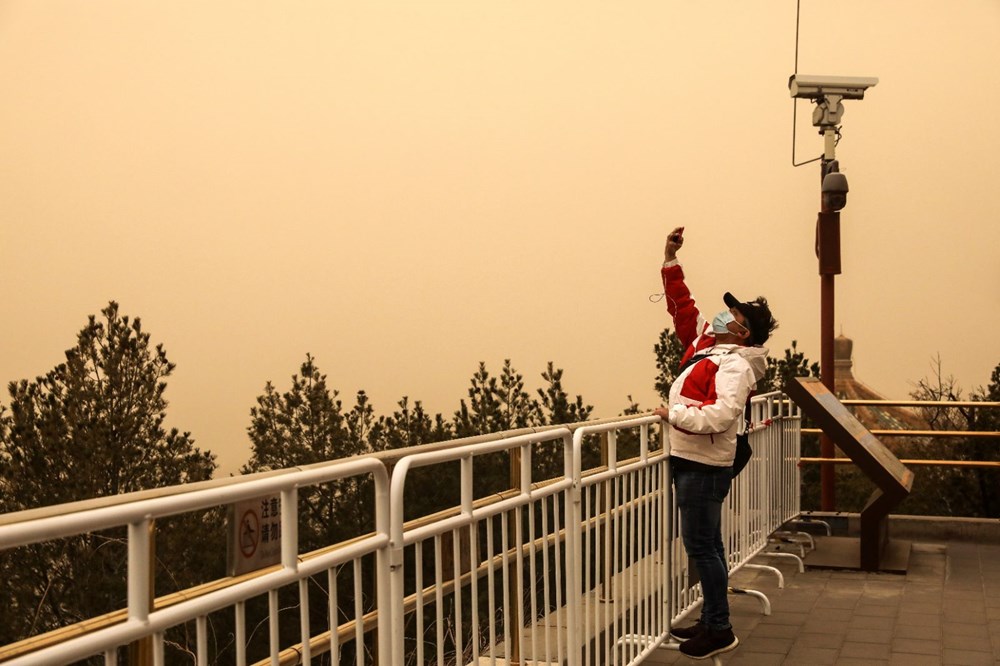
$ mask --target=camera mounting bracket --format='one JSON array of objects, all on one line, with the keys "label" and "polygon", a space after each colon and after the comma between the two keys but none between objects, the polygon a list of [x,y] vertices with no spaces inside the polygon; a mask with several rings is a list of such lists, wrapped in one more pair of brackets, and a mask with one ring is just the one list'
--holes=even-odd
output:
[{"label": "camera mounting bracket", "polygon": [[825,94],[815,99],[816,107],[813,112],[812,123],[815,127],[819,127],[823,129],[836,127],[840,125],[841,120],[844,110],[843,101],[843,95],[835,94]]}]

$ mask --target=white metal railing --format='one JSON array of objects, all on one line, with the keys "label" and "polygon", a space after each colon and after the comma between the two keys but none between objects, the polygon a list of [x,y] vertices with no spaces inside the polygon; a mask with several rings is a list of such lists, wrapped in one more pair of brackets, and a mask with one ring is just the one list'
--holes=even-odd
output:
[{"label": "white metal railing", "polygon": [[[117,649],[145,637],[153,638],[153,664],[164,665],[164,634],[169,629],[190,621],[196,621],[197,643],[195,657],[198,665],[208,664],[207,615],[229,607],[235,614],[236,662],[246,664],[246,600],[267,594],[271,662],[278,663],[278,590],[291,584],[298,587],[303,662],[308,663],[311,638],[307,579],[350,562],[355,568],[355,586],[359,586],[360,559],[374,554],[376,572],[386,568],[389,539],[388,524],[388,478],[381,462],[374,459],[356,459],[278,476],[109,507],[0,526],[0,550],[117,527],[127,526],[128,552],[127,620],[6,661],[11,666],[36,666],[68,663],[102,653],[107,666],[118,664]],[[151,613],[149,523],[155,519],[219,506],[275,493],[281,494],[281,564],[277,570]],[[300,560],[298,545],[298,489],[358,475],[374,479],[375,532],[317,557]],[[389,635],[382,629],[377,636],[383,654],[387,653]],[[379,589],[378,606],[388,606],[387,590]],[[335,577],[330,575],[330,594],[335,597]],[[362,648],[357,647],[358,664],[364,663]],[[361,616],[354,619],[360,627]]]},{"label": "white metal railing", "polygon": [[727,552],[732,567],[737,569],[767,546],[769,536],[787,522],[800,515],[800,510],[799,425],[797,407],[793,418],[785,418],[790,402],[779,400],[780,394],[768,394],[751,400],[751,436],[754,453],[744,472],[735,479],[728,501],[728,510],[724,515],[729,521]]},{"label": "white metal railing", "polygon": [[[400,452],[390,478],[384,462],[373,457],[353,459],[269,477],[20,523],[0,524],[0,549],[115,527],[128,526],[128,615],[124,621],[7,661],[11,664],[58,664],[104,653],[107,665],[117,663],[117,649],[140,638],[153,637],[153,663],[164,664],[163,639],[167,629],[192,621],[197,624],[197,664],[208,664],[205,616],[223,609],[236,614],[236,664],[246,664],[246,605],[252,597],[268,597],[269,664],[307,663],[322,650],[332,652],[331,664],[340,664],[343,644],[353,642],[353,662],[397,666],[435,664],[637,664],[658,648],[670,647],[669,628],[701,603],[701,587],[693,580],[680,538],[670,475],[668,429],[654,416],[638,416],[611,422],[580,424],[450,447]],[[274,492],[282,493],[282,563],[274,571],[150,612],[148,522],[156,518],[213,507]],[[768,536],[799,514],[799,414],[777,393],[752,399],[751,462],[735,482],[724,509],[723,530],[731,572],[747,565],[768,546]],[[351,477],[373,478],[375,532],[311,555],[298,552],[298,488]],[[407,517],[407,492],[421,491],[414,473],[458,474],[460,491],[451,505],[430,516]],[[506,453],[518,479],[511,491],[477,498],[476,468]],[[278,590],[297,587],[299,640],[279,636]],[[327,575],[325,606],[331,617],[325,632],[310,628],[309,577]],[[336,569],[353,568],[355,607],[348,623],[338,621]],[[562,475],[542,481],[531,478],[538,458],[562,464]],[[374,603],[362,606],[362,577],[365,590],[374,593]]]},{"label": "white metal railing", "polygon": [[[751,425],[749,434],[753,455],[741,474],[735,478],[723,508],[722,527],[730,575],[744,567],[762,569],[774,573],[783,587],[783,576],[777,568],[751,563],[752,559],[765,553],[771,535],[800,514],[799,430],[800,414],[797,408],[778,392],[755,397],[751,401]],[[669,544],[666,554],[671,560],[669,585],[671,624],[676,623],[693,611],[702,601],[700,584],[691,582],[692,574],[679,531],[679,512],[671,492]],[[770,603],[763,594],[752,590],[738,590],[759,597],[765,614],[770,614]],[[677,648],[677,643],[667,643],[662,647]]]},{"label": "white metal railing", "polygon": [[[551,639],[550,632],[541,629],[562,606],[561,574],[566,566],[568,580],[573,580],[572,560],[564,563],[563,554],[569,547],[562,547],[560,497],[570,490],[571,434],[567,428],[493,442],[404,457],[395,467],[391,481],[392,549],[391,563],[392,625],[404,628],[404,598],[409,594],[417,595],[412,650],[406,650],[406,632],[394,631],[392,664],[404,664],[409,653],[418,665],[425,663],[429,653],[436,655],[437,663],[451,663],[457,654],[463,663],[477,663],[482,652],[495,664],[498,656],[509,660],[516,649],[532,654],[532,660],[562,661],[564,642]],[[458,513],[409,529],[404,524],[404,488],[411,469],[458,461],[461,466],[461,495]],[[519,485],[511,496],[478,507],[474,506],[474,462],[477,457],[518,450]],[[552,483],[537,486],[531,480],[533,450],[539,445],[562,448],[564,476]],[[445,535],[450,536],[452,571],[443,571]],[[445,601],[445,585],[454,581],[452,599]],[[424,608],[432,604],[435,612],[428,622]],[[413,572],[409,588],[407,572]]]},{"label": "white metal railing", "polygon": [[[570,643],[574,648],[572,664],[625,664],[640,661],[668,637],[671,601],[665,591],[670,569],[670,558],[664,555],[664,537],[671,532],[671,490],[669,484],[669,456],[664,427],[659,448],[651,451],[649,445],[649,425],[659,422],[659,417],[641,417],[620,422],[578,429],[574,434],[574,497],[568,524],[574,528],[574,562],[583,567],[571,579],[574,591],[569,601],[575,601],[578,609],[570,608]],[[607,463],[603,468],[584,475],[581,466],[583,438],[591,434],[607,434]],[[619,434],[634,434],[638,434],[639,456],[618,465]],[[635,640],[619,640],[630,636]]]}]

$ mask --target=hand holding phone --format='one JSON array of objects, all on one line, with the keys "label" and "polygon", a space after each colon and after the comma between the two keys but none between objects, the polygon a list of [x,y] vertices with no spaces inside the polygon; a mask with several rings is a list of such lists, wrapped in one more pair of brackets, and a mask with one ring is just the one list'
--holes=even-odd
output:
[{"label": "hand holding phone", "polygon": [[685,227],[677,227],[668,235],[664,253],[665,261],[673,261],[676,257],[676,253],[681,247],[684,241],[683,234]]}]

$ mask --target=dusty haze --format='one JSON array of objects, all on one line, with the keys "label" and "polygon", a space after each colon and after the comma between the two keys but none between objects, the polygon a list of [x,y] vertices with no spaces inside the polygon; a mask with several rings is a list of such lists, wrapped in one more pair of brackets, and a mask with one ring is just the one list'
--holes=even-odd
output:
[{"label": "dusty haze", "polygon": [[[283,391],[309,351],[349,405],[357,389],[367,390],[381,414],[405,394],[450,417],[480,359],[496,372],[508,356],[534,389],[548,359],[566,369],[565,388],[586,398],[601,416],[618,414],[630,393],[647,409],[655,405],[653,344],[667,320],[662,303],[654,304],[664,234],[676,224],[688,226],[683,259],[695,295],[708,312],[721,308],[722,292],[768,296],[781,325],[769,347],[778,354],[793,340],[818,361],[819,282],[812,245],[819,186],[817,164],[792,169],[789,76],[793,71],[795,2],[780,2],[246,2],[21,1],[0,4],[0,223],[4,324],[0,329],[0,381],[33,378],[59,363],[81,327],[112,298],[143,323],[178,366],[167,391],[169,424],[192,432],[199,446],[216,451],[223,474],[247,460],[249,411],[268,379]],[[891,397],[904,397],[937,355],[966,389],[986,383],[1000,356],[1000,209],[995,161],[1000,136],[1000,4],[994,2],[804,1],[799,72],[881,77],[864,102],[845,102],[844,137],[837,151],[852,189],[843,218],[844,274],[837,279],[837,327],[855,339],[855,375]],[[809,122],[811,105],[799,103],[799,159],[819,155],[823,145]]]}]

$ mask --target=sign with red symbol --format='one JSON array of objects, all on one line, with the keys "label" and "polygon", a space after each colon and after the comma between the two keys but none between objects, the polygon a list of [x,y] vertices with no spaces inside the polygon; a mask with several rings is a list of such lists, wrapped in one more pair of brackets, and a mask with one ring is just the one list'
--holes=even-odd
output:
[{"label": "sign with red symbol", "polygon": [[235,503],[229,507],[229,554],[228,571],[231,576],[239,575],[280,563],[281,547],[281,502],[280,495],[271,495]]}]

